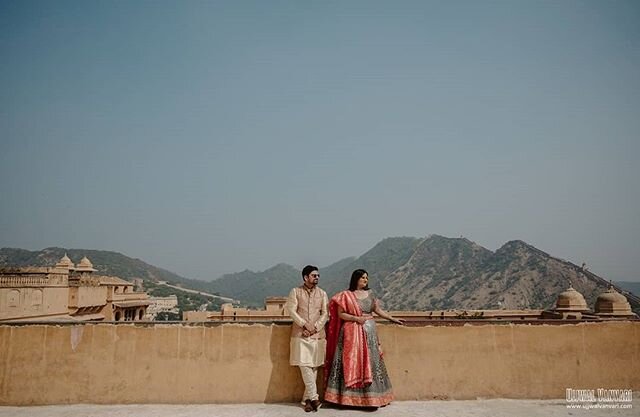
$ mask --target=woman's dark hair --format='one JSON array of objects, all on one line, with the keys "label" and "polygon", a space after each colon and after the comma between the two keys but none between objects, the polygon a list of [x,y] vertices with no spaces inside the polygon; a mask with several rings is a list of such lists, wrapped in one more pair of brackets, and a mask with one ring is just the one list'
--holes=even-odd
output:
[{"label": "woman's dark hair", "polygon": [[[353,291],[357,290],[357,286],[359,279],[365,274],[369,275],[368,274],[366,270],[362,269],[358,269],[354,271],[353,271],[350,282],[349,287],[349,291]],[[365,290],[369,290],[368,283],[367,286],[363,289]]]}]

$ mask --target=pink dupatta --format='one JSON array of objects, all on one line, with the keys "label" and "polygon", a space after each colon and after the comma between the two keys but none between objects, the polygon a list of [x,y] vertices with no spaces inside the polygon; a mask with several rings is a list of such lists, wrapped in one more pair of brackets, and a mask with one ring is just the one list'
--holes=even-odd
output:
[{"label": "pink dupatta", "polygon": [[366,339],[366,335],[363,326],[357,322],[343,321],[338,315],[338,305],[342,308],[345,313],[356,316],[363,316],[362,311],[353,292],[346,289],[332,297],[329,304],[330,319],[327,331],[327,349],[325,359],[325,386],[330,372],[338,342],[340,328],[344,326],[343,335],[343,346],[342,357],[344,380],[347,388],[362,388],[371,384],[373,380]]}]

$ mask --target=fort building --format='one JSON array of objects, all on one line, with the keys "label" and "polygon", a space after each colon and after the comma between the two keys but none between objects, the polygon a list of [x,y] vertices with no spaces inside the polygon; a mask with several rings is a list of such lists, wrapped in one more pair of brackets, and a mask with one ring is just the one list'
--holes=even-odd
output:
[{"label": "fort building", "polygon": [[89,259],[84,257],[76,266],[67,255],[52,267],[8,267],[0,268],[0,321],[134,321],[143,320],[149,301],[146,293],[134,292],[132,283],[117,277],[98,275]]},{"label": "fort building", "polygon": [[158,314],[162,312],[166,312],[170,313],[179,314],[178,301],[177,295],[173,294],[165,297],[149,297],[149,301],[150,303],[146,311],[145,320],[155,320]]},{"label": "fort building", "polygon": [[220,311],[187,311],[183,312],[183,321],[272,321],[291,320],[287,312],[283,309],[288,297],[267,297],[265,300],[265,308],[260,310],[241,307],[234,307],[232,303],[228,303],[222,304]]}]

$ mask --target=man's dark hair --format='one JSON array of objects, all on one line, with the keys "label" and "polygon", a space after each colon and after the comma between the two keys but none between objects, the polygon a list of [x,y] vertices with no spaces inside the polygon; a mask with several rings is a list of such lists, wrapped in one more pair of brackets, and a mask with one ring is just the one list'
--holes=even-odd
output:
[{"label": "man's dark hair", "polygon": [[318,271],[318,267],[311,265],[306,265],[302,270],[302,277],[304,280],[304,277],[309,275],[310,273],[314,271]]},{"label": "man's dark hair", "polygon": [[[369,275],[368,274],[366,270],[362,269],[358,269],[354,271],[353,271],[350,282],[349,287],[349,291],[353,291],[357,290],[357,286],[359,279],[365,274]],[[367,286],[363,289],[365,290],[369,290],[369,288],[368,283]]]}]

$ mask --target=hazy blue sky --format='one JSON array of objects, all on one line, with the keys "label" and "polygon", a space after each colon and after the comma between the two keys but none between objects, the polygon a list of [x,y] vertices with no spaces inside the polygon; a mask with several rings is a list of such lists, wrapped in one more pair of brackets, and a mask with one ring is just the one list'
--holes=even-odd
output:
[{"label": "hazy blue sky", "polygon": [[359,255],[388,236],[462,235],[492,250],[515,238],[576,263],[587,262],[593,272],[617,280],[639,280],[640,251],[640,3],[636,1],[355,1],[325,2],[275,1],[0,1],[0,11],[0,246],[35,250],[51,246],[115,250],[193,278],[208,279],[247,268],[260,271],[282,261],[298,267],[308,262],[325,266],[344,257]]}]

